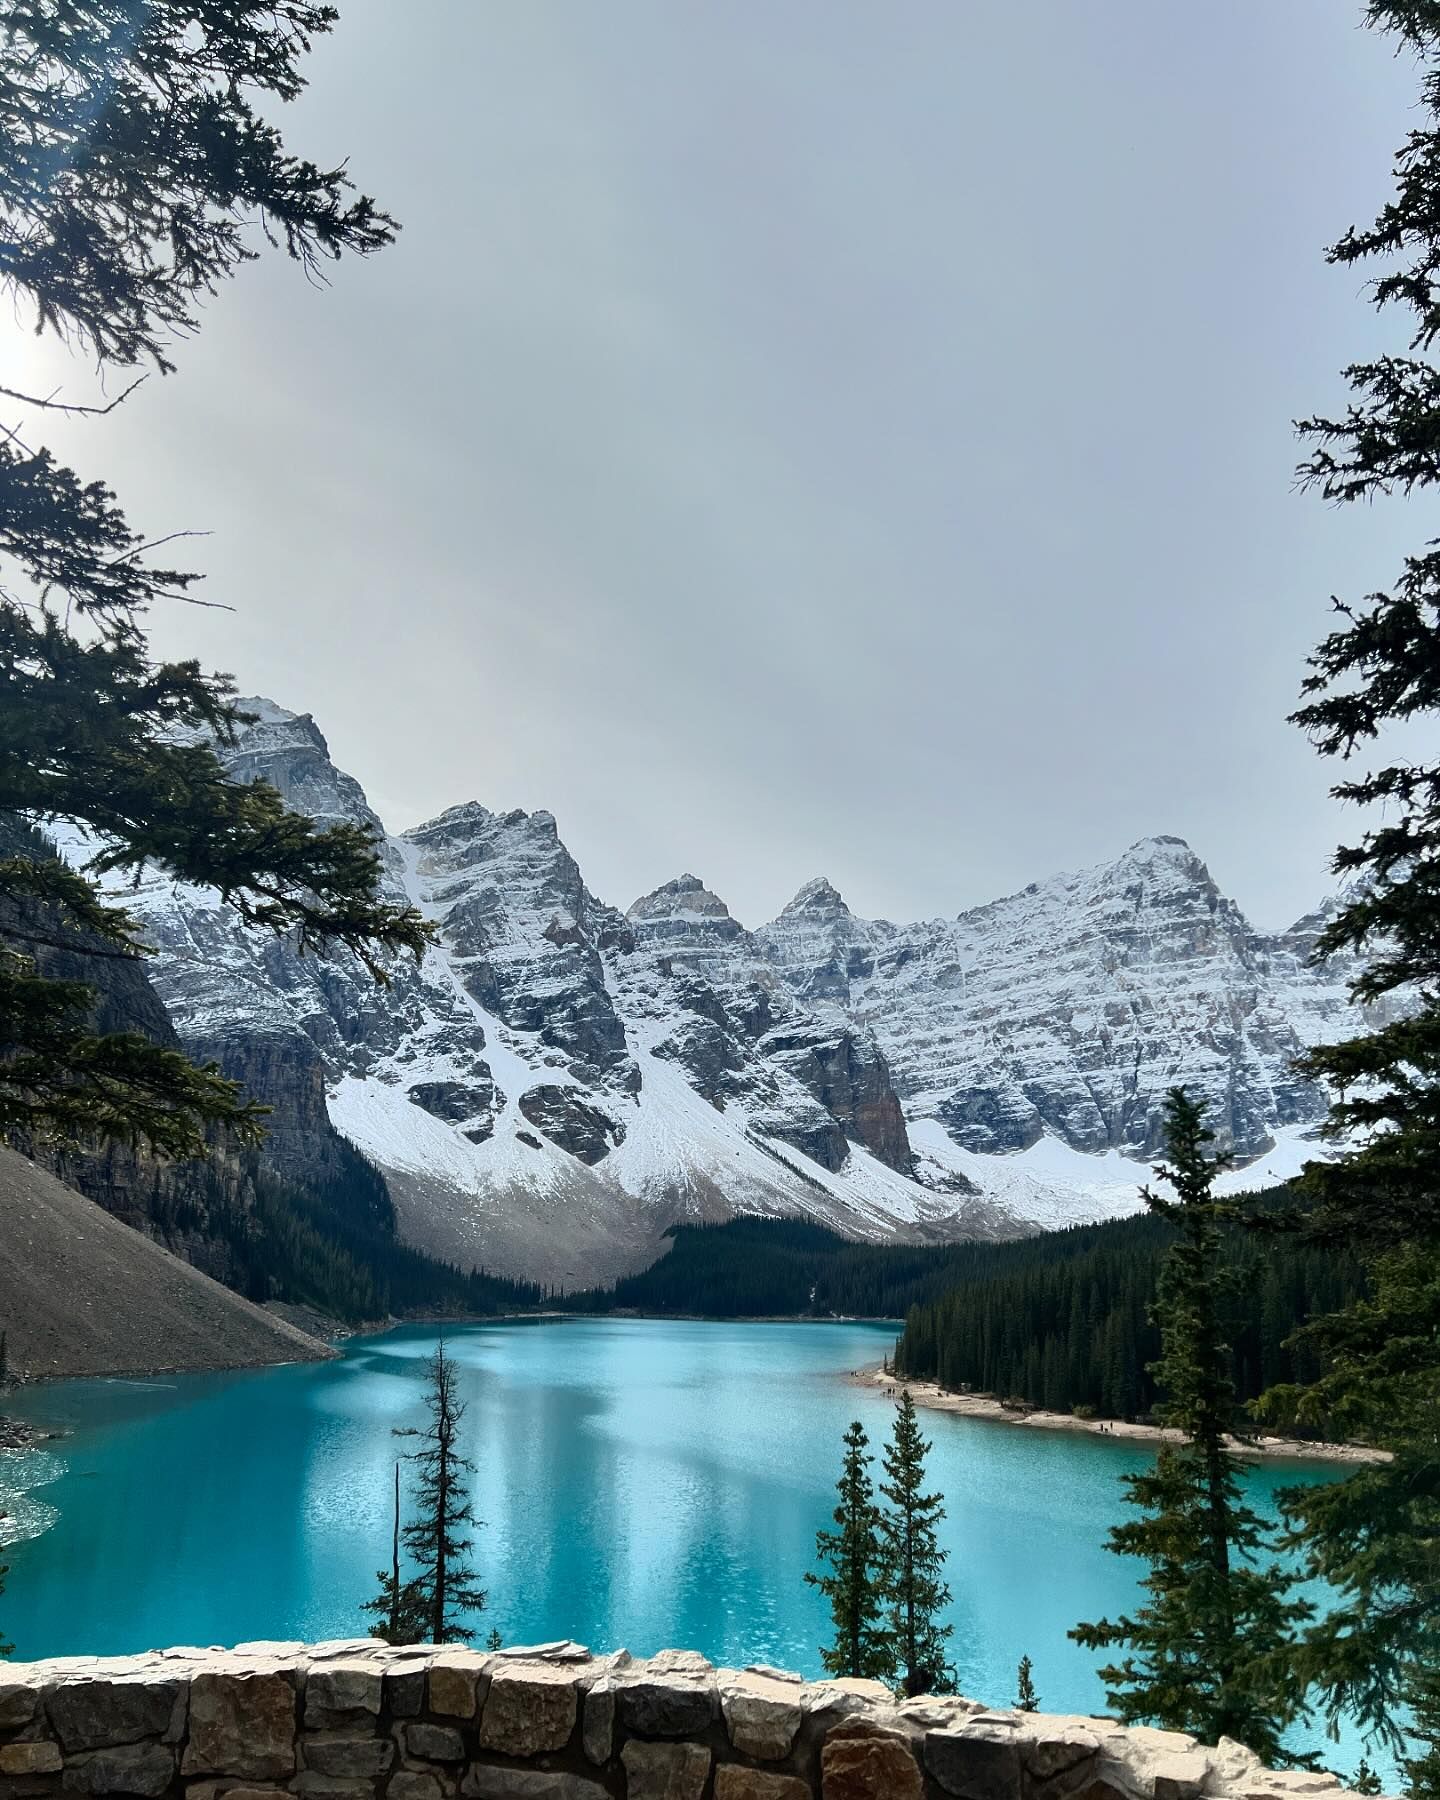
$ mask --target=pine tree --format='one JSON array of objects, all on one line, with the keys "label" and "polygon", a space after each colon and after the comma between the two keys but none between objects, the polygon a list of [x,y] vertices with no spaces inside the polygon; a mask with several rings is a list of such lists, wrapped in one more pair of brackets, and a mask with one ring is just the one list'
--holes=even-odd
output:
[{"label": "pine tree", "polygon": [[370,1635],[392,1645],[413,1644],[421,1640],[428,1621],[422,1592],[416,1580],[407,1580],[402,1576],[400,1555],[401,1539],[400,1467],[397,1462],[394,1472],[391,1567],[377,1572],[378,1592],[374,1598],[362,1604],[361,1610],[376,1615],[376,1622],[370,1626]]},{"label": "pine tree", "polygon": [[1088,1648],[1127,1647],[1132,1654],[1101,1669],[1109,1703],[1126,1723],[1144,1721],[1193,1733],[1211,1744],[1226,1734],[1248,1745],[1268,1761],[1286,1760],[1281,1734],[1303,1709],[1303,1694],[1290,1677],[1287,1656],[1296,1625],[1311,1614],[1307,1603],[1287,1598],[1292,1576],[1272,1561],[1274,1547],[1257,1514],[1244,1502],[1237,1461],[1227,1443],[1237,1426],[1232,1360],[1221,1319],[1229,1278],[1222,1251],[1222,1226],[1236,1216],[1236,1208],[1213,1195],[1213,1183],[1229,1156],[1206,1154],[1214,1135],[1204,1126],[1200,1108],[1180,1089],[1171,1089],[1166,1101],[1166,1164],[1156,1174],[1175,1191],[1173,1200],[1143,1189],[1148,1210],[1172,1221],[1179,1234],[1162,1264],[1153,1314],[1161,1336],[1161,1356],[1152,1369],[1163,1395],[1157,1422],[1183,1434],[1183,1443],[1162,1445],[1152,1471],[1123,1478],[1130,1502],[1147,1516],[1112,1528],[1109,1549],[1147,1561],[1151,1570],[1142,1583],[1150,1599],[1135,1615],[1077,1626],[1069,1635]]},{"label": "pine tree", "polygon": [[486,1640],[486,1648],[492,1652],[498,1652],[503,1646],[503,1639],[497,1626],[492,1628]]},{"label": "pine tree", "polygon": [[1411,1800],[1435,1800],[1440,1794],[1440,1665],[1431,1664],[1426,1666],[1414,1665],[1409,1670],[1405,1692],[1411,1715],[1409,1752],[1404,1763]]},{"label": "pine tree", "polygon": [[817,1532],[817,1558],[831,1567],[829,1575],[806,1571],[804,1581],[820,1590],[830,1602],[836,1635],[833,1645],[820,1651],[823,1665],[829,1675],[889,1680],[894,1670],[893,1653],[883,1627],[879,1515],[875,1504],[867,1435],[857,1419],[844,1435],[845,1453],[837,1488],[839,1499],[833,1517],[838,1530]]},{"label": "pine tree", "polygon": [[441,1340],[430,1360],[426,1401],[431,1420],[424,1429],[398,1428],[395,1435],[419,1439],[419,1446],[406,1457],[416,1466],[416,1517],[402,1528],[402,1541],[417,1571],[408,1587],[407,1606],[413,1605],[422,1630],[421,1640],[437,1644],[472,1640],[475,1631],[461,1623],[457,1615],[484,1611],[486,1593],[474,1585],[471,1530],[477,1523],[464,1480],[476,1467],[458,1448],[465,1405],[458,1397],[458,1373]]},{"label": "pine tree", "polygon": [[[214,1125],[253,1139],[260,1114],[229,1081],[136,1034],[96,1032],[89,984],[46,974],[49,952],[100,960],[144,955],[132,918],[101,895],[100,876],[136,872],[147,860],[171,876],[215,889],[251,924],[352,950],[381,978],[390,952],[420,949],[426,932],[414,912],[378,900],[380,866],[370,834],[351,824],[324,831],[285,808],[273,788],[230,783],[211,743],[225,743],[244,720],[227,679],[151,657],[139,621],[153,601],[187,599],[198,576],[154,559],[160,548],[132,526],[104,482],[82,480],[32,439],[48,412],[103,414],[126,397],[88,408],[6,387],[0,393],[19,414],[0,430],[0,812],[35,823],[74,818],[92,830],[96,859],[83,874],[31,853],[0,857],[0,1130],[54,1139],[126,1138],[178,1157],[200,1153]],[[104,0],[13,0],[0,39],[0,277],[18,311],[87,354],[99,373],[143,364],[167,373],[174,340],[197,327],[197,306],[245,260],[255,228],[316,275],[325,259],[382,248],[394,225],[367,197],[350,197],[345,171],[292,156],[260,112],[301,92],[300,58],[337,15],[311,0],[204,10],[173,0],[128,9]]]},{"label": "pine tree", "polygon": [[945,1690],[954,1683],[946,1655],[946,1642],[954,1627],[939,1622],[939,1614],[952,1598],[941,1576],[948,1553],[939,1546],[936,1527],[944,1515],[942,1495],[923,1492],[925,1464],[931,1445],[922,1438],[912,1396],[906,1387],[899,1396],[893,1433],[884,1453],[884,1479],[879,1490],[888,1504],[881,1512],[880,1537],[884,1555],[886,1592],[892,1639],[905,1693],[912,1696]]},{"label": "pine tree", "polygon": [[1373,1769],[1366,1758],[1362,1757],[1348,1785],[1354,1793],[1369,1796],[1379,1795],[1382,1791],[1382,1785],[1379,1777]]},{"label": "pine tree", "polygon": [[1035,1713],[1039,1708],[1039,1702],[1033,1682],[1033,1667],[1030,1656],[1026,1654],[1020,1658],[1017,1674],[1017,1710]]},{"label": "pine tree", "polygon": [[[1338,1483],[1281,1496],[1313,1573],[1328,1582],[1340,1601],[1306,1636],[1299,1668],[1322,1689],[1331,1718],[1345,1711],[1402,1751],[1406,1695],[1440,1660],[1440,1441],[1433,1423],[1440,1414],[1440,767],[1432,748],[1440,705],[1440,551],[1432,540],[1406,561],[1390,589],[1335,605],[1338,623],[1313,654],[1297,721],[1326,757],[1378,759],[1333,787],[1336,799],[1375,809],[1378,822],[1337,853],[1333,867],[1349,879],[1342,909],[1321,936],[1317,954],[1357,953],[1365,959],[1351,989],[1374,1029],[1309,1054],[1300,1067],[1334,1094],[1327,1129],[1343,1150],[1335,1162],[1309,1165],[1299,1189],[1312,1239],[1351,1247],[1368,1266],[1368,1293],[1310,1328],[1305,1346],[1315,1368],[1306,1387],[1278,1390],[1268,1401],[1267,1416],[1311,1423],[1379,1445],[1393,1457]],[[1430,0],[1369,0],[1365,17],[1419,61],[1421,88],[1416,120],[1394,158],[1395,193],[1370,226],[1349,229],[1328,252],[1333,264],[1379,268],[1371,297],[1382,314],[1407,309],[1408,354],[1383,354],[1344,371],[1352,399],[1342,415],[1301,421],[1311,446],[1300,477],[1332,502],[1367,501],[1440,488],[1440,372],[1434,360],[1440,315],[1440,11]]]},{"label": "pine tree", "polygon": [[[0,1634],[0,1658],[9,1657],[13,1652],[14,1646]],[[8,1566],[0,1564],[0,1595],[3,1595],[5,1577],[9,1574]]]}]

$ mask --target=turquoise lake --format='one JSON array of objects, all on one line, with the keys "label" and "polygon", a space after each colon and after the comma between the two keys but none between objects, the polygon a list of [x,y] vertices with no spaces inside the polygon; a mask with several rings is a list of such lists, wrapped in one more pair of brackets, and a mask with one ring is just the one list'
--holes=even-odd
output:
[{"label": "turquoise lake", "polygon": [[[596,1649],[688,1647],[729,1665],[761,1660],[816,1675],[828,1621],[823,1599],[801,1581],[831,1510],[843,1429],[859,1416],[876,1444],[888,1432],[891,1405],[880,1393],[846,1383],[843,1372],[879,1361],[895,1335],[888,1325],[561,1320],[456,1328],[446,1342],[465,1374],[467,1452],[476,1463],[477,1564],[490,1601],[480,1635],[495,1624],[510,1644],[572,1636]],[[31,1391],[9,1409],[71,1432],[51,1448],[0,1457],[0,1535],[38,1532],[10,1545],[0,1628],[21,1657],[134,1651],[165,1644],[362,1635],[360,1607],[389,1557],[395,1427],[420,1422],[433,1327],[351,1341],[336,1362],[214,1375],[68,1383]],[[1106,1528],[1123,1513],[1117,1477],[1146,1463],[1145,1451],[1090,1435],[1027,1429],[927,1412],[932,1483],[946,1494],[953,1657],[963,1692],[1008,1705],[1020,1655],[1031,1655],[1042,1704],[1052,1711],[1103,1711],[1094,1657],[1066,1640],[1067,1627],[1130,1605],[1136,1593],[1132,1568],[1103,1549]],[[1262,1466],[1250,1476],[1252,1497],[1269,1512],[1277,1486],[1326,1478],[1315,1465]],[[1360,1749],[1350,1742],[1329,1756],[1348,1771]]]}]

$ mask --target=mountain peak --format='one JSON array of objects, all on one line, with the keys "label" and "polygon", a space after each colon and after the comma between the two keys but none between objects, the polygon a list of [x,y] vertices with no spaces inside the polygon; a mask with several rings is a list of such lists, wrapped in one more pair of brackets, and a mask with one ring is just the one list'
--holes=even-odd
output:
[{"label": "mountain peak", "polygon": [[285,724],[295,722],[301,718],[314,722],[310,714],[298,714],[281,706],[266,696],[239,696],[234,704],[243,712],[256,714],[257,723],[270,724]]},{"label": "mountain peak", "polygon": [[1135,842],[1112,867],[1127,878],[1138,874],[1152,884],[1172,888],[1198,887],[1219,892],[1207,865],[1185,839],[1171,835],[1154,835]]},{"label": "mountain peak", "polygon": [[[548,811],[492,813],[472,801],[383,844],[389,894],[413,899],[438,928],[424,962],[395,956],[384,995],[347,953],[301,957],[156,869],[114,891],[137,910],[158,953],[149,968],[183,1043],[199,1056],[238,1045],[242,1066],[279,1085],[256,1096],[310,1109],[374,1157],[418,1222],[416,1242],[453,1261],[549,1279],[607,1280],[633,1265],[637,1212],[680,1219],[748,1209],[814,1217],[868,1241],[892,1232],[909,1240],[1063,1224],[1134,1204],[1134,1185],[1106,1157],[1151,1162],[1161,1145],[1165,1089],[1184,1085],[1241,1160],[1270,1151],[1272,1136],[1322,1117],[1327,1097],[1293,1067],[1305,1046],[1352,1035],[1362,1024],[1346,997],[1347,968],[1315,971],[1308,958],[1323,917],[1277,937],[1253,931],[1182,838],[1146,836],[1106,862],[1058,875],[951,919],[901,924],[855,918],[829,879],[807,881],[774,923],[751,935],[695,873],[681,874],[634,902],[627,924],[591,896]],[[357,784],[330,763],[314,720],[262,698],[240,703],[256,720],[219,752],[236,780],[269,779],[307,817],[378,824]],[[293,1078],[322,1059],[323,1088]],[[1286,1145],[1284,1174],[1307,1151]],[[978,1169],[983,1198],[962,1198]]]},{"label": "mountain peak", "polygon": [[417,839],[430,834],[452,830],[466,825],[479,826],[488,825],[495,817],[479,801],[471,800],[452,805],[434,817],[410,828],[400,835],[408,839]]},{"label": "mountain peak", "polygon": [[[230,779],[243,785],[259,779],[274,785],[288,807],[325,825],[340,820],[361,823],[380,837],[384,827],[371,809],[359,783],[332,763],[328,743],[311,714],[294,712],[263,696],[245,696],[236,700],[238,710],[253,715],[253,723],[239,725],[233,742],[210,740]],[[200,741],[210,735],[196,730],[190,741]]]},{"label": "mountain peak", "polygon": [[253,723],[239,727],[241,739],[248,735],[261,736],[274,742],[302,741],[319,749],[329,758],[329,744],[310,713],[295,713],[262,696],[248,696],[237,699],[236,704],[241,712],[254,715]]},{"label": "mountain peak", "polygon": [[650,893],[637,899],[629,909],[627,918],[644,921],[687,918],[699,921],[728,921],[731,917],[727,906],[719,897],[706,888],[702,880],[695,875],[687,873],[661,885]]},{"label": "mountain peak", "polygon": [[1195,853],[1184,838],[1168,834],[1154,834],[1139,839],[1128,848],[1121,861],[1178,863],[1197,860]]},{"label": "mountain peak", "polygon": [[803,885],[783,909],[780,918],[792,918],[798,915],[848,918],[853,916],[840,893],[828,879],[822,876],[814,878]]}]

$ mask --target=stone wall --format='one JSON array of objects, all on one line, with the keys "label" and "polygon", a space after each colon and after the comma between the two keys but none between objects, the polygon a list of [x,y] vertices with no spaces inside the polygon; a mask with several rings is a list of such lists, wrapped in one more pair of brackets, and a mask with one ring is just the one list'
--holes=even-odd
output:
[{"label": "stone wall", "polygon": [[645,1662],[562,1643],[488,1654],[460,1649],[392,1649],[365,1639],[313,1645],[257,1642],[230,1651],[179,1649],[126,1658],[0,1664],[0,1800],[111,1794],[173,1800],[1203,1800],[1293,1800],[1314,1794],[1338,1800],[1341,1784],[1330,1776],[1270,1772],[1236,1743],[1206,1750],[1189,1737],[1094,1719],[992,1711],[961,1697],[898,1702],[877,1682],[810,1682],[769,1668],[717,1669],[693,1652],[664,1652]]}]

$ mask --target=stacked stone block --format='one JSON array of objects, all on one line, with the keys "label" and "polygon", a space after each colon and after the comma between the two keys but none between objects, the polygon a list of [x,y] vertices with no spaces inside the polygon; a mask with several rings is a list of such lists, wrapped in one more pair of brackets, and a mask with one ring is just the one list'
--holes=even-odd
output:
[{"label": "stacked stone block", "polygon": [[1226,1740],[1212,1750],[1181,1734],[1120,1726],[1109,1720],[993,1711],[961,1697],[900,1701],[874,1681],[813,1682],[767,1667],[717,1669],[695,1653],[667,1651],[643,1661],[622,1652],[599,1658],[568,1642],[497,1652],[387,1646],[356,1640],[314,1645],[257,1643],[226,1650],[175,1649],[132,1658],[79,1658],[0,1666],[0,1800],[64,1800],[71,1795],[138,1797],[142,1800],[1267,1800],[1344,1799],[1334,1776],[1269,1772],[1247,1749]]}]

